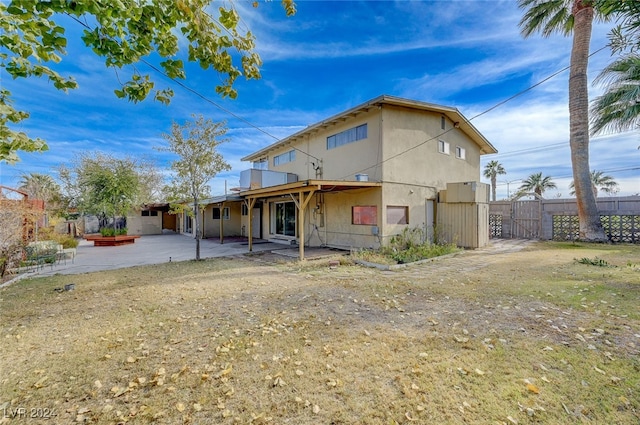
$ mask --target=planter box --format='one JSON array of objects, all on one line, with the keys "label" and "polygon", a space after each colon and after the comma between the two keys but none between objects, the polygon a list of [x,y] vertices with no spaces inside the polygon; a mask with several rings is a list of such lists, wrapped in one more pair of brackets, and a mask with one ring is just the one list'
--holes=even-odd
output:
[{"label": "planter box", "polygon": [[139,235],[123,235],[113,236],[91,235],[86,235],[85,238],[86,240],[94,242],[94,246],[118,246],[127,244],[131,244],[135,243],[135,239],[139,238]]}]

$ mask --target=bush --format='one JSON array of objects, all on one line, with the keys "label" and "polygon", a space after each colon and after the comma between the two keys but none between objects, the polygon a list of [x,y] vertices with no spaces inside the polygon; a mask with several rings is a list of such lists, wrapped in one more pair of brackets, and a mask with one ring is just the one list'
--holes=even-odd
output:
[{"label": "bush", "polygon": [[127,235],[127,230],[129,229],[125,228],[116,229],[109,227],[104,227],[100,229],[100,234],[104,237],[116,236],[123,235]]},{"label": "bush", "polygon": [[[381,247],[376,253],[369,250],[360,251],[356,255],[367,261],[382,263],[386,263],[391,262],[399,264],[408,263],[444,255],[458,251],[457,245],[445,242],[435,243],[430,241],[424,229],[419,227],[413,228],[406,228],[399,234],[392,237],[388,246]],[[385,261],[379,257],[388,259],[391,261]],[[376,256],[379,260],[375,260]]]}]

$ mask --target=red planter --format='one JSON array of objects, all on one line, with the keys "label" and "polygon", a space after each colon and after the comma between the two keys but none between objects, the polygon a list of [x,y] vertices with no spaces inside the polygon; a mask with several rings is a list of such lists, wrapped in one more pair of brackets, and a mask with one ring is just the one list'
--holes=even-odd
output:
[{"label": "red planter", "polygon": [[128,235],[108,236],[104,236],[97,234],[99,235],[86,235],[84,238],[89,241],[93,241],[95,246],[118,246],[127,244],[131,244],[135,243],[135,239],[141,237],[137,235]]}]

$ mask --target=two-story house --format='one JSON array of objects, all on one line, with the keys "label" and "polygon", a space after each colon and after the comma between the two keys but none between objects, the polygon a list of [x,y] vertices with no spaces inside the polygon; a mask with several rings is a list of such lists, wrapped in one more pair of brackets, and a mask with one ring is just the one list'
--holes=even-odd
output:
[{"label": "two-story house", "polygon": [[[439,218],[438,203],[453,202],[464,204],[488,203],[488,190],[480,181],[480,156],[498,152],[488,140],[455,108],[384,95],[319,122],[243,158],[253,164],[252,169],[241,172],[240,196],[243,200],[241,224],[250,241],[255,237],[300,245],[300,257],[304,257],[304,246],[327,246],[348,248],[379,247],[407,227],[423,226],[427,231],[432,231],[434,225],[448,227],[446,217]],[[476,232],[488,222],[488,208],[449,212],[462,215],[453,220],[462,223],[453,225],[455,232]],[[466,245],[486,245],[482,235]],[[475,219],[465,224],[470,210]],[[446,190],[453,182],[463,186],[451,186],[447,197]]]}]

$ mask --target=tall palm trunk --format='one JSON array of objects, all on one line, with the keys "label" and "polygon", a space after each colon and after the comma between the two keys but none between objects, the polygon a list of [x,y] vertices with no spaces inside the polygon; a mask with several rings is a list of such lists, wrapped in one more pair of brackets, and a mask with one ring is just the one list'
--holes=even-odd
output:
[{"label": "tall palm trunk", "polygon": [[494,203],[496,200],[496,191],[497,179],[495,174],[492,174],[491,179],[492,200]]},{"label": "tall palm trunk", "polygon": [[589,127],[588,114],[589,108],[587,70],[590,42],[594,12],[592,6],[586,6],[584,0],[575,0],[573,6],[574,25],[573,32],[573,44],[571,54],[569,88],[570,138],[572,165],[579,220],[579,237],[583,240],[599,242],[607,241],[600,219],[595,197],[593,195],[589,163]]}]

